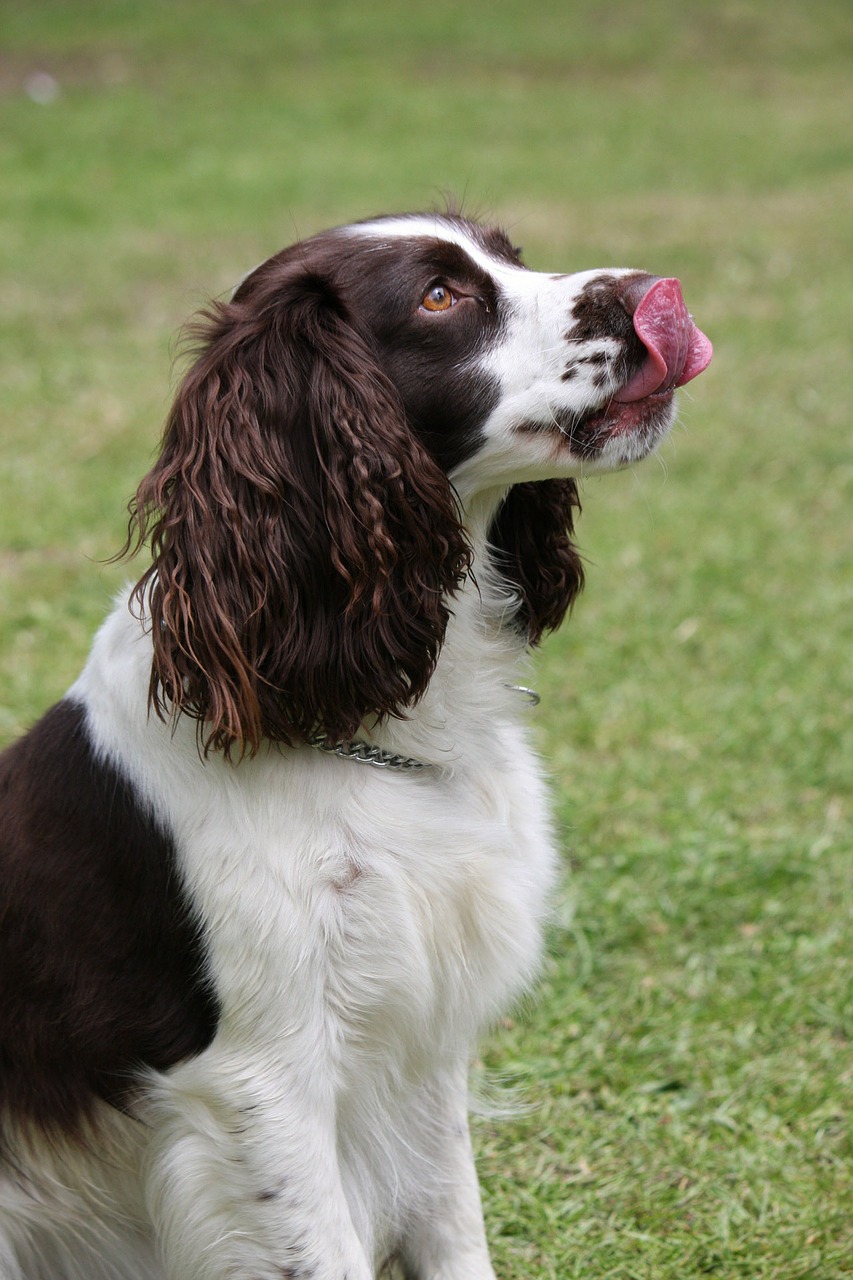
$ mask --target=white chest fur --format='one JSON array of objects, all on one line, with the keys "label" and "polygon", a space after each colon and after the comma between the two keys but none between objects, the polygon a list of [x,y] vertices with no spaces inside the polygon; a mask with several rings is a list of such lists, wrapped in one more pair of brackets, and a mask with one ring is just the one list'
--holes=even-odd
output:
[{"label": "white chest fur", "polygon": [[[464,753],[452,768],[433,768],[419,774],[387,773],[310,750],[271,749],[233,766],[218,757],[200,761],[192,724],[181,722],[173,732],[144,710],[150,652],[147,638],[120,604],[101,632],[80,685],[98,743],[125,769],[176,839],[183,875],[204,927],[214,983],[230,1033],[277,1041],[307,1033],[325,1042],[347,1076],[347,1054],[369,1054],[373,1043],[402,1056],[457,1054],[529,979],[538,957],[540,922],[552,876],[553,854],[543,782],[521,726],[506,719],[477,726],[477,715],[458,705],[459,730],[442,705],[446,738],[466,740]],[[428,704],[411,726],[417,744],[417,719],[436,720]],[[441,693],[440,668],[433,685]]]},{"label": "white chest fur", "polygon": [[[172,1069],[151,1094],[160,1116],[160,1134],[151,1158],[158,1175],[154,1217],[169,1217],[170,1179],[214,1178],[244,1215],[262,1212],[258,1195],[295,1176],[281,1136],[304,1132],[318,1151],[316,1164],[301,1171],[318,1214],[327,1188],[338,1186],[346,1200],[357,1247],[379,1262],[398,1237],[412,1207],[445,1194],[435,1172],[464,1137],[464,1073],[479,1031],[528,985],[540,957],[541,925],[555,862],[544,783],[520,722],[525,702],[506,688],[515,675],[511,655],[488,651],[481,631],[448,640],[427,697],[408,721],[393,726],[386,744],[407,755],[451,758],[419,773],[389,773],[312,750],[268,749],[237,764],[199,757],[192,723],[165,726],[145,709],[151,643],[121,603],[97,638],[90,662],[72,694],[84,700],[94,741],[127,773],[176,842],[180,871],[203,926],[206,954],[221,1013],[216,1038],[202,1057]],[[218,1136],[201,1154],[184,1127],[199,1108],[216,1122]],[[250,1171],[233,1181],[247,1141],[265,1173],[258,1188]],[[192,1244],[188,1223],[174,1219],[175,1238]],[[224,1132],[243,1135],[230,1156],[223,1147]],[[158,1144],[183,1152],[180,1172]],[[466,1203],[476,1206],[476,1189],[465,1172]],[[472,1167],[460,1148],[460,1169]]]}]

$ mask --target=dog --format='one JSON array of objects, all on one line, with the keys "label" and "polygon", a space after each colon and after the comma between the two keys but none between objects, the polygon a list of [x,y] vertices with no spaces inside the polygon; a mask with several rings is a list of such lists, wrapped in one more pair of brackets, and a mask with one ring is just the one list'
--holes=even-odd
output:
[{"label": "dog", "polygon": [[712,346],[688,316],[677,281],[626,269],[536,274],[503,232],[451,213],[384,216],[321,233],[272,256],[197,321],[195,357],[178,390],[157,461],[134,497],[126,552],[150,543],[151,565],[117,602],[69,693],[0,758],[0,1275],[3,1280],[364,1280],[391,1273],[413,1280],[493,1280],[466,1117],[467,1066],[478,1036],[535,978],[557,857],[542,769],[528,742],[525,653],[565,617],[584,580],[573,534],[578,477],[630,465],[653,450],[672,424],[675,389],[706,367]]}]

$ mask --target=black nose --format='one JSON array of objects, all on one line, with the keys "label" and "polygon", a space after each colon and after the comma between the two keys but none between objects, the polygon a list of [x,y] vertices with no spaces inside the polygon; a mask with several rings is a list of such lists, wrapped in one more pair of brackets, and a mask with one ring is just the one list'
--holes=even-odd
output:
[{"label": "black nose", "polygon": [[660,278],[646,273],[634,273],[620,279],[614,292],[614,296],[629,317],[633,317],[640,303],[652,286]]}]

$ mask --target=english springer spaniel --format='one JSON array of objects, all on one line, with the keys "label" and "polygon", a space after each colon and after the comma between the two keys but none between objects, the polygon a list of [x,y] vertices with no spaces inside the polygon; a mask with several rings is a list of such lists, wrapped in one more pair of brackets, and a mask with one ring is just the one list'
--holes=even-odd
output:
[{"label": "english springer spaniel", "polygon": [[478,1034],[527,987],[536,971],[556,857],[543,774],[528,741],[523,668],[527,648],[560,623],[582,584],[581,563],[570,537],[578,502],[574,476],[625,466],[652,451],[671,425],[674,389],[704,369],[712,350],[686,311],[677,281],[620,269],[553,275],[528,271],[505,234],[454,215],[387,216],[320,234],[269,258],[197,324],[198,354],[177,393],[158,459],[133,500],[129,547],[150,540],[153,562],[103,625],[81,676],[58,704],[0,758],[0,1276],[5,1280],[365,1280],[389,1273],[415,1280],[492,1280],[466,1117],[466,1068]]}]

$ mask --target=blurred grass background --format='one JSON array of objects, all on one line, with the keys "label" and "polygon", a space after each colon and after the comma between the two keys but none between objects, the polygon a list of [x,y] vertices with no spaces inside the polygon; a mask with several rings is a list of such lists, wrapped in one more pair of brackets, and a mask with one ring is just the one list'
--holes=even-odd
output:
[{"label": "blurred grass background", "polygon": [[99,563],[122,542],[125,502],[152,457],[169,399],[176,331],[189,313],[279,246],[323,227],[382,210],[427,207],[451,192],[507,225],[538,270],[625,264],[683,278],[688,304],[717,346],[712,369],[682,394],[681,423],[656,462],[586,483],[581,531],[590,585],[569,626],[547,643],[538,664],[540,742],[552,766],[571,881],[553,933],[543,992],[485,1046],[485,1067],[518,1083],[529,1109],[509,1121],[475,1123],[489,1232],[500,1278],[827,1280],[853,1273],[851,1168],[853,632],[850,265],[853,247],[853,15],[848,0],[650,0],[511,3],[225,0],[1,0],[0,30],[0,739],[22,731],[72,680],[124,569]]}]

